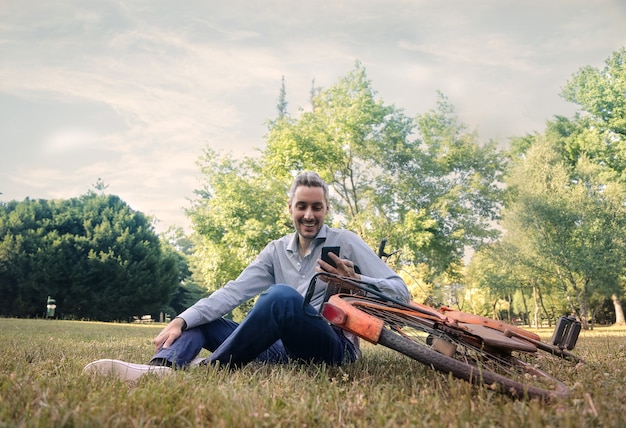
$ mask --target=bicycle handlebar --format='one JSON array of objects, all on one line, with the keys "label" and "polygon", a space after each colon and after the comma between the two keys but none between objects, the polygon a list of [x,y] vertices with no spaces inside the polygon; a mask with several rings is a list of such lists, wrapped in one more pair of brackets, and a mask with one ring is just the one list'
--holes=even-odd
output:
[{"label": "bicycle handlebar", "polygon": [[387,242],[387,238],[382,238],[379,246],[378,253],[378,257],[381,258],[385,256],[386,256],[385,249],[386,244]]},{"label": "bicycle handlebar", "polygon": [[[407,303],[387,295],[382,292],[373,284],[350,277],[325,272],[321,272],[314,275],[311,280],[308,287],[303,304],[304,307],[309,304],[315,292],[315,287],[317,279],[322,276],[332,278],[342,285],[365,292],[367,294],[372,294],[383,301],[391,302],[403,308],[408,309],[422,311],[418,308],[410,303]],[[327,288],[330,281],[327,281]]]}]

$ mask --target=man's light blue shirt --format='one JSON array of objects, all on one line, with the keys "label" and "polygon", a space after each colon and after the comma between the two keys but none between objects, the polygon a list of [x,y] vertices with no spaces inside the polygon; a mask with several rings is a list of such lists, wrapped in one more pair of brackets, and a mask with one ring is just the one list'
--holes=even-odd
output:
[{"label": "man's light blue shirt", "polygon": [[[316,273],[317,260],[321,258],[321,250],[323,246],[340,246],[340,257],[352,261],[361,270],[361,279],[376,286],[381,291],[404,302],[410,299],[408,290],[403,280],[377,256],[375,252],[356,234],[347,230],[331,228],[324,225],[312,243],[308,254],[301,258],[298,249],[297,233],[293,233],[271,242],[265,247],[257,257],[239,276],[207,297],[202,299],[179,315],[187,324],[188,329],[216,320],[238,306],[261,293],[273,284],[286,284],[296,289],[301,295],[305,295],[311,279]],[[324,287],[317,287],[311,303],[318,310],[324,297]]]}]

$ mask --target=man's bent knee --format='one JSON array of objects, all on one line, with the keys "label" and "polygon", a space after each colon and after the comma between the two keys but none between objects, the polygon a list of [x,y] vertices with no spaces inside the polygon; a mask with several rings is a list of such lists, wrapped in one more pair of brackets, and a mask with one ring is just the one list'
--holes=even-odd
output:
[{"label": "man's bent knee", "polygon": [[284,284],[276,284],[271,286],[260,295],[261,298],[273,300],[276,299],[282,301],[288,299],[292,299],[301,300],[302,296],[292,287],[288,285]]},{"label": "man's bent knee", "polygon": [[268,311],[273,312],[279,309],[281,314],[293,314],[302,308],[303,297],[298,291],[289,285],[281,284],[276,284],[269,287],[267,290],[260,294],[253,310],[264,312]]}]

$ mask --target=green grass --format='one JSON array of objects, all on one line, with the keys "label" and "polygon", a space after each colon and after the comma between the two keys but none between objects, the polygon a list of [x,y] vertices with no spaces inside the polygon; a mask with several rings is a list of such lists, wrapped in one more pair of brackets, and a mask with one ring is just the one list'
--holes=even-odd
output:
[{"label": "green grass", "polygon": [[163,378],[147,375],[132,386],[111,378],[94,378],[80,375],[84,365],[98,358],[114,358],[137,362],[146,362],[152,354],[151,340],[163,325],[110,324],[68,321],[0,319],[0,426],[15,427],[154,427],[189,427],[199,426],[222,427],[282,426],[289,427],[350,427],[418,426],[435,427],[617,427],[626,426],[626,329],[602,328],[582,333],[575,353],[588,360],[586,365],[574,366],[564,363],[559,369],[559,375],[571,388],[571,397],[549,404],[533,401],[520,401],[443,376],[398,354],[378,346],[364,346],[364,359],[343,368],[297,365],[268,366],[252,364],[238,371],[231,371],[197,367]]}]

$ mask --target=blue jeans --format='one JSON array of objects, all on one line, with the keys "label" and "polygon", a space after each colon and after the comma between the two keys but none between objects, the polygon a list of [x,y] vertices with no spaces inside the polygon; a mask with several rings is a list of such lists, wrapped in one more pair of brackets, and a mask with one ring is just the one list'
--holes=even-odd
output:
[{"label": "blue jeans", "polygon": [[272,363],[278,363],[296,360],[334,365],[356,360],[354,347],[338,328],[332,326],[319,316],[314,307],[310,305],[303,309],[303,297],[293,288],[287,285],[275,284],[261,294],[253,308],[241,324],[223,318],[183,331],[182,335],[167,349],[162,348],[154,354],[153,359],[165,359],[177,367],[185,367],[204,347],[213,353],[207,363],[230,364],[237,367],[253,361]]}]

